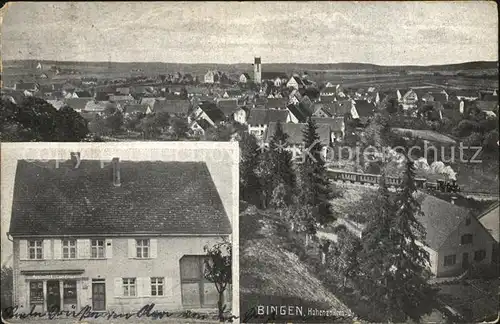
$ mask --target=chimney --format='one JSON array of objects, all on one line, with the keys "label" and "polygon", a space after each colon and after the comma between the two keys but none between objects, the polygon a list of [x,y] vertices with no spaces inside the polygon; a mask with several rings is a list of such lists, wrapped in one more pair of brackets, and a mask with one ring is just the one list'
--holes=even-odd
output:
[{"label": "chimney", "polygon": [[119,158],[116,157],[112,159],[113,173],[113,185],[119,187],[117,186],[121,186],[120,173],[120,171]]},{"label": "chimney", "polygon": [[70,157],[72,164],[73,168],[78,168],[80,164],[80,152],[72,152],[70,153]]}]

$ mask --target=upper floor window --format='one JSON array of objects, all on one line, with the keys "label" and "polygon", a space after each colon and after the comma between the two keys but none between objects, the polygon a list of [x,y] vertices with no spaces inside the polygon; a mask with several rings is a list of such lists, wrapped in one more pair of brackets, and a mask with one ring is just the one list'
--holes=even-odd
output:
[{"label": "upper floor window", "polygon": [[123,292],[123,296],[136,296],[136,279],[134,278],[123,278],[122,281]]},{"label": "upper floor window", "polygon": [[62,240],[62,255],[63,259],[72,259],[76,258],[76,240],[69,240],[66,239]]},{"label": "upper floor window", "polygon": [[42,245],[43,247],[43,241],[41,240],[30,240],[28,243],[28,247],[29,259],[43,259],[43,250]]},{"label": "upper floor window", "polygon": [[468,244],[472,244],[473,242],[473,235],[471,234],[465,234],[461,236],[461,244],[463,245]]},{"label": "upper floor window", "polygon": [[150,246],[150,240],[148,239],[138,239],[137,238],[136,243],[137,258],[149,258],[150,256],[149,250]]},{"label": "upper floor window", "polygon": [[451,266],[456,264],[456,255],[447,255],[449,256],[445,256],[444,261],[444,266]]},{"label": "upper floor window", "polygon": [[466,227],[467,226],[471,224],[471,218],[469,217],[467,217],[465,223]]},{"label": "upper floor window", "polygon": [[164,292],[164,278],[160,278],[162,277],[158,278],[151,278],[151,296],[162,296],[164,295],[163,290]]},{"label": "upper floor window", "polygon": [[104,249],[105,240],[99,239],[94,239],[92,240],[91,241],[91,258],[104,258],[105,256],[105,247]]}]

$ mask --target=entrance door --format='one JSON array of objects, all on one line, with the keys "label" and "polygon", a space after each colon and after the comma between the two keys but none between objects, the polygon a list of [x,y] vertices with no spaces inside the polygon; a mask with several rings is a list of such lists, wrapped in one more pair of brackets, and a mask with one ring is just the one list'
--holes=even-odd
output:
[{"label": "entrance door", "polygon": [[50,311],[60,311],[61,309],[61,303],[60,284],[58,280],[50,280],[48,281],[47,282],[47,310]]},{"label": "entrance door", "polygon": [[464,254],[463,252],[462,261],[462,269],[466,270],[467,269],[469,268],[469,261],[468,254],[466,251]]},{"label": "entrance door", "polygon": [[103,311],[106,309],[105,298],[105,283],[103,282],[93,282],[92,285],[92,307],[94,311]]}]

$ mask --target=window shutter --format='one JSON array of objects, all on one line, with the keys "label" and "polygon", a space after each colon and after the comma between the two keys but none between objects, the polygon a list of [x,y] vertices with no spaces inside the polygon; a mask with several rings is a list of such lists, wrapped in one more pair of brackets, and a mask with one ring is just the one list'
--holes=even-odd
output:
[{"label": "window shutter", "polygon": [[90,240],[86,239],[78,239],[77,242],[77,258],[82,259],[84,259],[89,258],[90,254]]},{"label": "window shutter", "polygon": [[123,296],[122,282],[122,278],[115,278],[114,281],[114,295],[115,297],[119,297]]},{"label": "window shutter", "polygon": [[113,248],[112,243],[112,239],[106,239],[105,242],[105,256],[107,259],[111,259],[112,257],[112,252]]},{"label": "window shutter", "polygon": [[150,257],[153,258],[157,258],[157,239],[150,239]]},{"label": "window shutter", "polygon": [[54,241],[53,239],[54,253],[53,258],[56,259],[61,259],[62,254],[61,245],[61,240],[59,239],[55,239]]},{"label": "window shutter", "polygon": [[47,239],[44,239],[42,245],[43,243],[43,258],[46,259],[51,259],[52,257],[51,244],[51,240]]},{"label": "window shutter", "polygon": [[151,295],[150,278],[148,277],[139,277],[135,280],[137,280],[137,293],[138,297],[148,297]]},{"label": "window shutter", "polygon": [[19,241],[19,256],[20,260],[24,260],[28,259],[28,253],[27,240],[23,240],[23,239]]},{"label": "window shutter", "polygon": [[128,257],[131,258],[135,258],[137,256],[136,253],[136,243],[135,239],[128,239]]}]

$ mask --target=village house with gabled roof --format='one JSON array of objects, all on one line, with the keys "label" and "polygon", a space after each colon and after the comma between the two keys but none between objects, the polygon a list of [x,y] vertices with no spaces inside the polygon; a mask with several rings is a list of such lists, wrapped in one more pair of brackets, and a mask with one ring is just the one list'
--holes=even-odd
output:
[{"label": "village house with gabled roof", "polygon": [[125,116],[130,116],[134,114],[150,114],[154,111],[153,110],[151,106],[147,104],[127,104],[129,105],[125,105],[123,110]]},{"label": "village house with gabled roof", "polygon": [[32,95],[40,89],[40,85],[38,83],[34,82],[19,82],[14,84],[14,90],[21,91],[28,95]]},{"label": "village house with gabled roof", "polygon": [[216,308],[218,295],[214,284],[207,281],[203,276],[204,246],[220,242],[222,237],[231,237],[231,223],[206,162],[124,161],[114,158],[108,162],[76,158],[79,153],[72,153],[72,159],[65,161],[17,160],[9,235],[13,242],[13,302],[22,309],[40,312],[59,310],[80,312],[87,304],[95,311],[136,312],[147,303],[154,303],[158,309],[173,311]]},{"label": "village house with gabled roof", "polygon": [[270,109],[286,109],[287,107],[288,99],[286,98],[268,98],[266,103],[265,104],[265,108]]},{"label": "village house with gabled roof", "polygon": [[182,99],[176,100],[155,100],[153,107],[153,113],[165,112],[171,115],[182,115],[187,116],[190,110],[191,106],[190,101]]},{"label": "village house with gabled roof", "polygon": [[250,73],[242,73],[239,77],[239,82],[242,83],[246,84],[247,83],[253,80],[251,78],[249,74]]},{"label": "village house with gabled roof", "polygon": [[287,89],[288,88],[292,88],[297,90],[305,87],[303,80],[298,76],[292,76],[288,81],[286,84]]},{"label": "village house with gabled roof", "polygon": [[345,118],[343,117],[332,117],[334,118],[326,117],[311,117],[314,122],[319,125],[320,124],[325,124],[329,126],[330,127],[331,137],[331,142],[339,142],[343,140],[345,136]]},{"label": "village house with gabled roof", "polygon": [[[282,128],[284,133],[288,135],[287,141],[288,145],[284,148],[292,153],[292,160],[297,158],[301,155],[304,148],[304,137],[303,133],[307,126],[307,123],[281,123]],[[326,156],[327,151],[332,141],[332,132],[329,124],[323,123],[317,125],[317,133],[322,146],[322,156]],[[277,122],[270,122],[266,130],[264,138],[264,144],[268,146],[276,131],[277,126]]]},{"label": "village house with gabled roof", "polygon": [[[203,102],[199,104],[188,117],[188,123],[192,123],[194,121],[199,121],[204,120],[214,127],[219,123],[225,121],[226,117],[223,112],[219,109],[215,103],[211,102]],[[199,122],[197,126],[203,126]]]},{"label": "village house with gabled roof", "polygon": [[259,140],[263,139],[264,135],[269,123],[273,122],[277,122],[286,123],[291,122],[291,118],[289,110],[267,109],[256,109],[251,110],[247,121],[248,127],[248,132],[253,135]]},{"label": "village house with gabled roof", "polygon": [[71,99],[66,99],[64,100],[65,104],[77,112],[81,112],[83,109],[84,111],[87,104],[87,103],[93,101],[92,99],[86,98],[69,98]]}]

